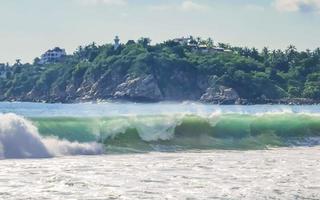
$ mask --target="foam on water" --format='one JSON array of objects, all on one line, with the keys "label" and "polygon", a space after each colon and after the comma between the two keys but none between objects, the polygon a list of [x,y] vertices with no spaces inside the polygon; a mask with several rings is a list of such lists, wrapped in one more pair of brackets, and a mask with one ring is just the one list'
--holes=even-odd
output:
[{"label": "foam on water", "polygon": [[295,146],[314,146],[320,144],[320,111],[318,106],[271,106],[267,105],[261,106],[221,106],[190,103],[176,104],[91,104],[74,104],[70,105],[60,104],[0,103],[0,113],[10,111],[18,114],[0,114],[0,150],[2,158],[17,158],[50,157],[64,155],[93,154],[101,153],[103,148],[109,153],[118,153],[118,151],[125,153],[138,152],[167,151],[178,151],[198,149],[224,149],[241,150],[264,149],[272,147]]},{"label": "foam on water", "polygon": [[44,158],[62,155],[78,155],[101,154],[103,150],[102,146],[94,142],[82,144],[77,142],[71,142],[64,140],[59,140],[53,137],[47,138],[40,136],[37,129],[31,122],[20,116],[13,114],[0,114],[0,159],[11,158]]},{"label": "foam on water", "polygon": [[[175,128],[176,127],[182,123],[182,116],[184,115],[179,116],[173,115],[169,115],[164,117],[162,116],[151,116],[139,118],[140,117],[131,117],[127,119],[123,119],[123,121],[117,126],[122,127],[124,128],[120,129],[122,128],[117,129],[117,132],[111,129],[113,134],[115,134],[113,137],[120,133],[125,133],[125,132],[128,128],[132,128],[136,129],[139,135],[142,140],[147,142],[163,140],[169,140],[173,138],[174,138],[174,134]],[[109,126],[104,127],[108,130],[108,134],[105,136],[109,137],[110,133],[109,132],[110,129]]]},{"label": "foam on water", "polygon": [[264,151],[208,151],[165,153],[156,152],[147,154],[122,155],[110,156],[111,155],[59,157],[52,159],[30,160],[9,160],[1,161],[0,180],[0,199],[11,200],[19,200],[30,199],[34,200],[53,199],[73,200],[78,199],[117,199],[121,200],[162,199],[174,200],[179,199],[202,199],[252,200],[281,199],[287,200],[296,199],[320,199],[320,147],[300,147],[298,148],[280,148]]},{"label": "foam on water", "polygon": [[[0,174],[0,199],[16,200],[21,199],[157,199],[308,199],[320,199],[320,158],[320,107],[316,106],[289,107],[285,106],[218,106],[189,103],[179,104],[105,104],[101,105],[91,104],[41,104],[19,103],[0,103],[0,113],[13,112],[17,114],[0,114],[0,158],[42,158],[58,156],[52,159],[42,159],[2,160]],[[125,154],[90,156],[61,156],[59,155],[102,154],[104,149],[117,151]],[[130,154],[130,152],[149,152],[140,154]],[[103,147],[95,141],[104,142]],[[176,153],[168,153],[164,151],[173,151]]]}]

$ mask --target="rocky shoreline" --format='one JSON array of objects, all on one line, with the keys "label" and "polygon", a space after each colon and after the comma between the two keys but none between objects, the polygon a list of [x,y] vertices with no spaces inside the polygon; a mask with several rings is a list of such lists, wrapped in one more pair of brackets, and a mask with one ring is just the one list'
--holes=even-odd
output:
[{"label": "rocky shoreline", "polygon": [[23,102],[65,103],[96,102],[101,102],[105,101],[118,102],[152,103],[159,102],[181,102],[188,101],[208,104],[229,105],[244,105],[267,104],[303,105],[309,105],[320,104],[319,100],[300,98],[291,98],[269,99],[263,96],[255,99],[246,99],[241,97],[235,89],[226,86],[210,84],[207,77],[194,76],[187,74],[175,73],[168,80],[169,84],[164,85],[153,75],[149,75],[137,77],[130,76],[118,77],[116,73],[109,76],[103,76],[98,80],[88,79],[79,84],[74,83],[68,85],[64,88],[53,88],[47,91],[42,88],[38,88],[34,87],[30,92],[23,93],[18,96],[13,96],[5,97],[0,95],[0,101]]},{"label": "rocky shoreline", "polygon": [[205,104],[220,105],[261,105],[265,104],[274,105],[320,105],[320,101],[311,99],[301,98],[294,98],[272,99],[256,99],[252,100],[237,98],[239,99],[227,99],[223,97],[221,98],[217,98],[211,101],[199,100],[192,100],[188,99],[182,100],[154,100],[138,98],[137,99],[130,97],[131,98],[125,97],[113,97],[104,99],[94,98],[84,97],[86,98],[81,98],[57,100],[49,98],[38,98],[32,99],[21,97],[5,99],[0,99],[0,101],[15,102],[21,102],[44,103],[64,103],[68,104],[85,103],[101,103],[105,102],[118,103],[154,103],[165,102],[172,103],[172,102],[176,103],[193,102]]},{"label": "rocky shoreline", "polygon": [[20,98],[14,99],[3,99],[0,101],[7,102],[21,102],[42,103],[63,103],[67,104],[86,103],[90,102],[91,103],[101,103],[105,102],[118,103],[154,103],[165,102],[172,103],[172,102],[176,103],[193,102],[205,104],[220,105],[262,105],[266,104],[273,105],[320,105],[320,101],[318,101],[310,99],[278,99],[270,100],[272,99],[266,100],[256,100],[250,101],[246,99],[238,99],[238,101],[234,102],[226,102],[222,100],[222,101],[218,102],[214,102],[192,101],[187,100],[183,101],[145,101],[129,99],[117,99],[113,98],[107,99],[81,99],[62,101],[45,100],[41,100],[37,99],[33,101],[22,99],[24,98]]}]

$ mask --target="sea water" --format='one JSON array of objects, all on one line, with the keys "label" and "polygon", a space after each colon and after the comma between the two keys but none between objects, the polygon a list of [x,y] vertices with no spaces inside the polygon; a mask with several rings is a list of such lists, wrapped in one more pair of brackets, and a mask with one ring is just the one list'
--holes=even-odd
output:
[{"label": "sea water", "polygon": [[271,105],[249,106],[228,106],[206,105],[190,102],[178,103],[140,104],[126,103],[72,104],[9,103],[0,103],[0,198],[1,199],[320,199],[320,106],[297,106]]}]

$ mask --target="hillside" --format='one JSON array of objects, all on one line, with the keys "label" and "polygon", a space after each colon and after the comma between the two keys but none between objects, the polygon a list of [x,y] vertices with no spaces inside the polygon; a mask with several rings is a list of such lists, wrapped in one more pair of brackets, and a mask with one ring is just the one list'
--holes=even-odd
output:
[{"label": "hillside", "polygon": [[58,62],[41,63],[36,58],[33,64],[25,64],[17,63],[10,67],[5,76],[0,76],[0,100],[5,101],[58,102],[70,102],[104,100],[124,100],[138,102],[176,101],[183,101],[187,100],[221,104],[248,103],[317,103],[320,99],[320,49],[298,52],[294,46],[289,46],[285,51],[264,49],[260,52],[254,48],[233,47],[225,44],[219,44],[219,48],[213,48],[211,40],[194,39],[187,44],[171,40],[155,45],[150,45],[150,39],[142,38],[135,42],[131,40],[115,49],[112,44],[98,46],[94,43],[84,47],[79,47],[72,55],[68,55]]}]

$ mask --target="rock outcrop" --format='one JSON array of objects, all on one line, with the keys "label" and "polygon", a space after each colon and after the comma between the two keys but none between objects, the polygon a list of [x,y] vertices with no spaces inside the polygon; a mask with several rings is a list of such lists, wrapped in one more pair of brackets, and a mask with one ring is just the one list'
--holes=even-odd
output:
[{"label": "rock outcrop", "polygon": [[222,86],[218,86],[216,87],[211,87],[207,88],[206,92],[201,96],[200,101],[208,103],[223,104],[234,104],[239,100],[239,96],[237,92],[232,88],[230,88]]},{"label": "rock outcrop", "polygon": [[123,99],[137,101],[160,101],[164,98],[155,79],[152,75],[146,75],[148,76],[134,78],[129,76],[124,82],[118,85],[113,94],[113,97],[117,99]]}]

